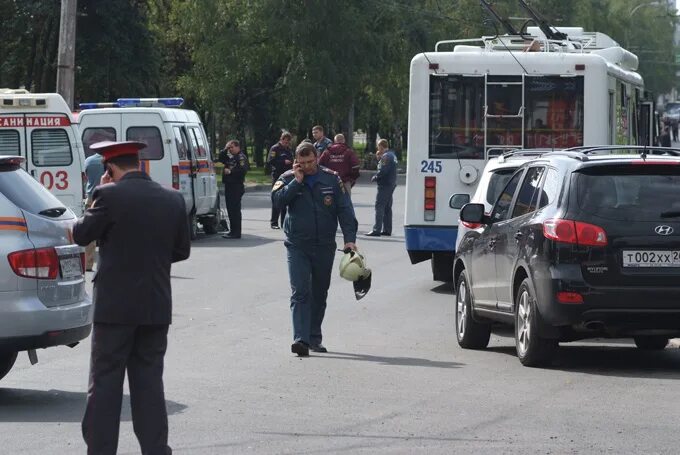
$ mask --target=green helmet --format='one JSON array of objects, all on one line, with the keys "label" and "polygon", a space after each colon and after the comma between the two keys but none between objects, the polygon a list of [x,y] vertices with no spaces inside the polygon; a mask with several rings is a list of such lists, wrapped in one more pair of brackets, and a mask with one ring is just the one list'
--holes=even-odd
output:
[{"label": "green helmet", "polygon": [[358,300],[364,297],[370,288],[371,284],[371,270],[367,268],[364,257],[358,251],[346,250],[340,262],[339,269],[340,276],[345,279],[353,282],[356,300]]}]

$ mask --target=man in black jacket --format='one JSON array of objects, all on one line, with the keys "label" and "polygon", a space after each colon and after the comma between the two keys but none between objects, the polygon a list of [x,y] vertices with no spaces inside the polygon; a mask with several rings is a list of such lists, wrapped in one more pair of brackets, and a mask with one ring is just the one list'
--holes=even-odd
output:
[{"label": "man in black jacket", "polygon": [[124,378],[127,369],[134,430],[144,454],[171,454],[168,444],[168,424],[162,378],[168,331],[172,312],[170,275],[171,263],[187,259],[190,253],[190,242],[184,198],[180,193],[163,187],[138,170],[138,151],[146,145],[139,142],[101,142],[90,146],[102,155],[106,171],[92,197],[93,203],[74,227],[74,239],[81,247],[98,240],[100,251],[100,265],[94,279],[94,311],[89,385],[86,409],[82,424],[83,435],[90,454],[115,454],[117,449]]},{"label": "man in black jacket", "polygon": [[[271,147],[267,161],[267,166],[271,169],[272,187],[282,174],[292,169],[294,160],[293,153],[290,147],[292,136],[290,132],[283,132],[278,143]],[[272,229],[279,229],[283,224],[286,214],[286,207],[279,208],[272,204],[270,224]]]},{"label": "man in black jacket", "polygon": [[219,155],[218,161],[224,164],[223,179],[225,194],[225,201],[229,219],[230,228],[230,232],[222,237],[229,239],[237,239],[241,238],[241,223],[242,219],[241,208],[241,200],[245,189],[244,184],[245,176],[249,169],[248,157],[241,151],[239,141],[235,140],[231,140],[226,144],[225,148]]}]

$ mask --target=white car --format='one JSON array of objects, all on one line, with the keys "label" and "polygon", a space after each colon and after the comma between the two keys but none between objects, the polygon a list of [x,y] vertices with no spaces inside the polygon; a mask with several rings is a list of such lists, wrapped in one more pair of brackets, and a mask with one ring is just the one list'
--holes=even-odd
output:
[{"label": "white car", "polygon": [[[485,210],[488,214],[500,194],[516,170],[525,162],[538,158],[543,154],[552,151],[549,149],[515,149],[500,155],[489,160],[484,169],[475,193],[471,199],[467,194],[456,194],[451,197],[450,202],[451,206],[455,205],[459,208],[466,203],[480,203],[485,205]],[[458,222],[458,232],[455,247],[457,251],[461,240],[468,231],[479,228],[480,226],[460,221]]]}]

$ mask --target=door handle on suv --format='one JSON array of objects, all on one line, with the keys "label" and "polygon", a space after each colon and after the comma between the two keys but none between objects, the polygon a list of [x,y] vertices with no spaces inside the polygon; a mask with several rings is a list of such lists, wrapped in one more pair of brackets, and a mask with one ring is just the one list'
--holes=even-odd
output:
[{"label": "door handle on suv", "polygon": [[497,238],[491,238],[490,240],[489,238],[488,245],[487,243],[489,249],[491,249],[491,250],[495,248],[495,245],[497,241]]},{"label": "door handle on suv", "polygon": [[520,231],[518,231],[514,234],[514,238],[517,240],[521,240],[524,236],[524,234]]}]

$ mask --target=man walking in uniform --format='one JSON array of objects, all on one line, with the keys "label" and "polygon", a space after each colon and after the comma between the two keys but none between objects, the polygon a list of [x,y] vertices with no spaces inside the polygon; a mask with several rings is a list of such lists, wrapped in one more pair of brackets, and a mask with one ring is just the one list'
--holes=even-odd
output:
[{"label": "man walking in uniform", "polygon": [[372,181],[377,182],[377,190],[375,206],[375,223],[372,230],[364,235],[375,237],[384,236],[390,236],[392,231],[392,210],[393,194],[396,187],[397,173],[397,160],[394,152],[388,149],[388,143],[386,139],[379,139],[376,155],[378,162],[378,173],[372,177]]},{"label": "man walking in uniform", "polygon": [[[273,186],[278,178],[285,172],[291,169],[293,164],[293,155],[290,148],[290,144],[293,136],[288,132],[283,132],[278,143],[271,147],[268,157],[267,164],[271,170],[272,184]],[[286,214],[286,207],[279,208],[272,204],[272,209],[270,223],[271,229],[279,229],[283,224]]]},{"label": "man walking in uniform", "polygon": [[231,140],[227,144],[224,151],[220,153],[218,161],[224,164],[223,179],[225,194],[225,201],[229,219],[230,232],[222,236],[227,239],[237,239],[241,238],[241,224],[242,220],[241,207],[241,202],[244,191],[244,184],[245,176],[249,169],[249,165],[247,157],[241,150],[239,141],[235,140]]},{"label": "man walking in uniform", "polygon": [[324,318],[333,262],[336,249],[335,237],[339,221],[344,236],[344,249],[355,249],[357,224],[351,203],[344,190],[344,186],[335,172],[317,165],[316,151],[312,143],[302,143],[296,148],[296,160],[292,170],[285,173],[276,181],[272,191],[272,203],[279,208],[288,207],[288,215],[284,223],[290,284],[292,291],[290,302],[293,327],[293,342],[290,350],[299,356],[308,356],[310,350],[317,352],[328,352],[322,344],[321,326]]},{"label": "man walking in uniform", "polygon": [[187,259],[190,253],[190,241],[184,199],[180,193],[163,187],[139,170],[138,151],[146,146],[139,142],[107,142],[94,143],[91,147],[102,155],[106,171],[94,193],[92,206],[76,224],[73,233],[75,240],[81,247],[97,239],[100,250],[100,259],[93,292],[94,311],[89,384],[86,409],[82,424],[83,435],[90,455],[115,454],[117,450],[124,379],[127,370],[130,393],[133,426],[143,454],[172,454],[168,442],[168,424],[162,378],[168,330],[171,319],[171,292],[170,275],[171,263]]}]

